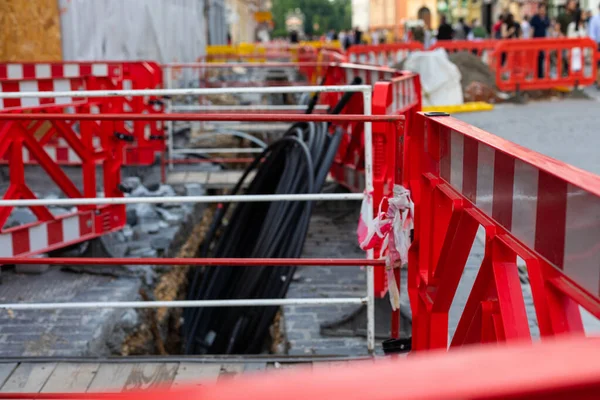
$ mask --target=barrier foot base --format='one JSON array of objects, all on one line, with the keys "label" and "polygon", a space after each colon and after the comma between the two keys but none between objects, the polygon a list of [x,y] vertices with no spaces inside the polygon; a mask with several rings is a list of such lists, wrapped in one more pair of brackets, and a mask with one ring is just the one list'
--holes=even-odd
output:
[{"label": "barrier foot base", "polygon": [[[355,310],[339,319],[325,322],[320,325],[320,332],[322,336],[345,337],[351,337],[353,336],[366,337],[366,305],[357,306]],[[375,338],[381,340],[389,339],[391,335],[391,320],[390,322],[391,307],[387,298],[375,299]],[[410,311],[407,305],[401,305],[400,312],[401,317],[400,324],[400,337],[402,340],[410,338],[412,329],[412,321]]]},{"label": "barrier foot base", "polygon": [[395,354],[402,353],[406,353],[410,352],[412,343],[412,336],[407,338],[393,339],[389,339],[382,342],[382,347],[385,355]]},{"label": "barrier foot base", "polygon": [[521,92],[515,92],[507,101],[516,104],[526,104],[528,99],[526,98],[528,97]]},{"label": "barrier foot base", "polygon": [[568,94],[568,98],[575,99],[592,99],[580,88],[575,88]]}]

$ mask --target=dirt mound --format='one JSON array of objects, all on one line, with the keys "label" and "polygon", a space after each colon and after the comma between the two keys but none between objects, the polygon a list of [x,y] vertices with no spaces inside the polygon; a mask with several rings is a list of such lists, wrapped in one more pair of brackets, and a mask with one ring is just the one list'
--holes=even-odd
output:
[{"label": "dirt mound", "polygon": [[462,74],[461,85],[464,93],[472,82],[478,82],[496,91],[495,78],[493,73],[487,65],[477,56],[469,52],[462,51],[464,52],[452,53],[448,55],[450,61],[456,65]]}]

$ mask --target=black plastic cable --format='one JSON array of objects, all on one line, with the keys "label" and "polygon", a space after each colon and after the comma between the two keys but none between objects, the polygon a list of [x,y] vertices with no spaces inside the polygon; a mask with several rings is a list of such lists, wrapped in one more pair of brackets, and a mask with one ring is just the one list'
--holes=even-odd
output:
[{"label": "black plastic cable", "polygon": [[[291,202],[267,202],[220,204],[216,212],[200,252],[202,257],[291,258],[300,257],[309,225],[314,202],[299,201]],[[341,127],[331,133],[329,123],[302,122],[293,124],[282,138],[265,149],[247,169],[230,194],[240,193],[250,172],[255,171],[255,175],[244,193],[250,194],[274,194],[317,193],[321,191],[338,149],[343,133]],[[227,307],[223,308],[190,308],[185,310],[183,328],[185,354],[249,354],[261,352],[278,307]],[[227,267],[200,267],[192,270],[188,292],[188,299],[241,299],[284,298],[295,271],[295,266],[277,267],[256,266],[250,267]],[[352,93],[343,96],[331,113],[340,113],[351,97]]]}]

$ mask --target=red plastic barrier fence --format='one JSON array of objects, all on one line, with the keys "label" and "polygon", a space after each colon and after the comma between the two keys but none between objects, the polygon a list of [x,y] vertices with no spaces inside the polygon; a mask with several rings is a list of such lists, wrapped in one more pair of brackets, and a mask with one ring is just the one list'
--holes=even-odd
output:
[{"label": "red plastic barrier fence", "polygon": [[[382,67],[366,66],[344,63],[330,65],[326,73],[325,85],[348,84],[356,77],[360,77],[363,82],[374,85],[372,104],[372,114],[377,115],[404,115],[405,119],[403,124],[398,123],[376,122],[372,125],[374,191],[372,196],[375,214],[384,197],[392,194],[394,180],[397,173],[395,169],[398,158],[403,152],[401,148],[404,129],[412,123],[415,113],[421,110],[421,96],[420,81],[418,75],[408,72],[402,72]],[[354,191],[364,191],[364,123],[350,123],[344,126],[348,134],[343,137],[331,171],[335,180]],[[375,267],[375,294],[382,298],[387,292],[387,276],[383,267]],[[343,113],[354,114],[363,112],[362,96],[355,95]],[[324,96],[325,104],[335,105],[342,95],[338,93],[329,93]],[[375,249],[375,257],[380,257],[379,250]]]},{"label": "red plastic barrier fence", "polygon": [[448,314],[479,226],[485,227],[485,256],[450,345],[454,347],[467,344],[521,340],[532,341],[516,262],[518,257],[524,260],[529,277],[537,320],[542,337],[571,333],[584,334],[579,305],[596,317],[600,318],[600,267],[598,263],[600,227],[596,220],[600,212],[600,177],[578,169],[502,139],[448,116],[430,116],[419,114],[416,123],[408,133],[403,175],[405,184],[409,186],[415,203],[415,220],[414,239],[409,256],[409,291],[413,320],[413,351],[448,347]]},{"label": "red plastic barrier fence", "polygon": [[[95,198],[98,193],[96,171],[98,165],[102,168],[104,197],[121,197],[122,193],[118,189],[122,159],[122,142],[114,136],[115,128],[113,121],[79,121],[79,135],[74,134],[65,121],[54,121],[54,135],[65,142],[81,161],[83,191],[65,174],[57,162],[46,151],[44,147],[30,132],[31,123],[37,124],[41,119],[39,114],[30,116],[20,115],[20,120],[0,120],[0,157],[7,157],[9,162],[10,184],[2,199],[36,199],[25,179],[25,161],[35,161],[45,172],[50,180],[69,198]],[[75,212],[59,216],[53,215],[46,206],[34,206],[30,208],[39,221],[33,223],[0,230],[0,256],[5,257],[20,257],[44,253],[97,237],[105,233],[120,229],[125,225],[125,208],[122,204],[108,206],[79,206]],[[4,227],[14,207],[3,207],[0,211],[0,227]],[[100,136],[100,147],[91,146],[95,135]]]},{"label": "red plastic barrier fence", "polygon": [[597,73],[596,61],[597,55],[597,44],[589,38],[582,38],[578,39],[545,39],[509,40],[499,43],[496,49],[497,56],[495,62],[497,88],[504,91],[515,91],[549,89],[559,86],[573,87],[591,85],[596,81]]},{"label": "red plastic barrier fence", "polygon": [[406,42],[404,43],[374,45],[354,46],[350,47],[347,51],[348,58],[350,62],[384,66],[390,66],[390,67],[403,61],[411,52],[424,50],[422,43],[418,42]]},{"label": "red plastic barrier fence", "polygon": [[[53,63],[0,64],[0,92],[59,91],[92,90],[149,89],[162,87],[162,71],[156,62],[135,62],[131,63],[117,62],[64,62]],[[76,113],[101,112],[99,105],[103,105],[102,112],[112,112],[153,113],[162,112],[163,106],[159,99],[155,98],[130,97],[105,99],[99,98],[90,99],[63,97],[57,98],[30,98],[0,99],[0,112],[18,113],[35,111]],[[155,153],[164,150],[165,145],[162,123],[138,122],[120,122],[116,127],[117,131],[132,138],[133,144],[125,147],[125,164],[132,165],[154,163]],[[36,121],[27,127],[32,135],[43,135],[41,142],[58,163],[64,165],[81,163],[75,152],[62,141],[57,139],[54,126],[47,131],[39,129],[43,121]],[[75,133],[73,119],[64,126]],[[99,137],[93,137],[93,143],[96,148],[99,144]],[[31,163],[35,161],[26,157],[24,162]]]}]

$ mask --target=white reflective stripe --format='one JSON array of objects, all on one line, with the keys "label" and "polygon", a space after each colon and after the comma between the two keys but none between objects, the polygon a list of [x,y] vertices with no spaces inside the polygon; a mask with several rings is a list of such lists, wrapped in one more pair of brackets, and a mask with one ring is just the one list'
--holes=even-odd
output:
[{"label": "white reflective stripe", "polygon": [[380,80],[379,77],[379,71],[371,71],[371,83],[374,84]]},{"label": "white reflective stripe", "polygon": [[54,146],[44,146],[44,150],[49,157],[54,161],[58,161],[57,159],[58,155],[57,154],[57,148]]},{"label": "white reflective stripe", "polygon": [[28,229],[29,237],[29,251],[32,252],[44,249],[48,247],[48,224],[44,223],[39,225],[33,226]]},{"label": "white reflective stripe", "polygon": [[353,71],[350,69],[346,69],[346,83],[350,85],[354,78]]},{"label": "white reflective stripe", "polygon": [[463,185],[463,175],[464,141],[464,136],[458,132],[452,131],[450,135],[450,182],[453,188],[455,188],[458,192],[462,193]]},{"label": "white reflective stripe", "polygon": [[[0,100],[0,109],[4,109],[4,101],[1,97]],[[2,83],[0,83],[0,93],[4,92],[3,91]]]},{"label": "white reflective stripe", "polygon": [[92,67],[92,74],[93,76],[102,77],[108,76],[108,65],[106,64],[93,64]]},{"label": "white reflective stripe", "polygon": [[369,63],[374,64],[378,64],[378,60],[376,54],[373,52],[369,52],[368,55]]},{"label": "white reflective stripe", "polygon": [[[71,83],[69,80],[65,79],[56,79],[54,80],[53,81],[53,90],[56,91],[70,91],[71,89]],[[71,97],[56,97],[55,99],[55,103],[58,104],[69,104],[73,102],[73,101]]]},{"label": "white reflective stripe", "polygon": [[23,65],[21,64],[8,64],[7,67],[7,78],[12,79],[23,79]]},{"label": "white reflective stripe", "polygon": [[[30,161],[30,159],[29,150],[23,146],[22,149],[22,159],[24,163],[26,163]],[[10,162],[10,159],[9,160]]]},{"label": "white reflective stripe", "polygon": [[515,167],[513,189],[511,230],[514,235],[524,242],[524,244],[533,249],[535,246],[535,239],[537,215],[538,181],[539,174],[538,170],[530,165],[515,158]]},{"label": "white reflective stripe", "polygon": [[359,77],[361,78],[362,82],[362,84],[366,84],[370,82],[367,81],[367,72],[364,70],[359,70]]},{"label": "white reflective stripe", "polygon": [[[19,92],[35,92],[39,91],[38,82],[30,80],[28,81],[19,81]],[[39,98],[31,97],[21,98],[21,107],[35,107],[40,105]]]},{"label": "white reflective stripe", "polygon": [[13,254],[13,249],[12,234],[10,233],[2,233],[4,234],[0,234],[0,257],[11,257],[15,254]]},{"label": "white reflective stripe", "polygon": [[81,162],[81,160],[77,154],[73,149],[69,147],[68,150],[68,154],[67,161],[70,162]]},{"label": "white reflective stripe", "polygon": [[478,143],[477,176],[476,206],[482,210],[487,215],[492,216],[493,195],[494,175],[495,150],[490,147],[481,143]]},{"label": "white reflective stripe", "polygon": [[38,79],[51,78],[51,68],[50,64],[36,64],[35,67],[35,78]]},{"label": "white reflective stripe", "polygon": [[[600,235],[600,198],[593,195],[569,184],[567,190],[564,260],[563,267],[563,272],[592,294],[597,296],[600,289],[600,243],[598,239]],[[549,215],[548,219],[554,217]]]},{"label": "white reflective stripe", "polygon": [[68,217],[62,220],[63,236],[63,241],[66,242],[72,241],[77,239],[81,236],[80,233],[80,218],[77,214],[76,216]]},{"label": "white reflective stripe", "polygon": [[63,73],[64,77],[79,77],[80,75],[80,69],[78,64],[65,64],[63,67]]}]

